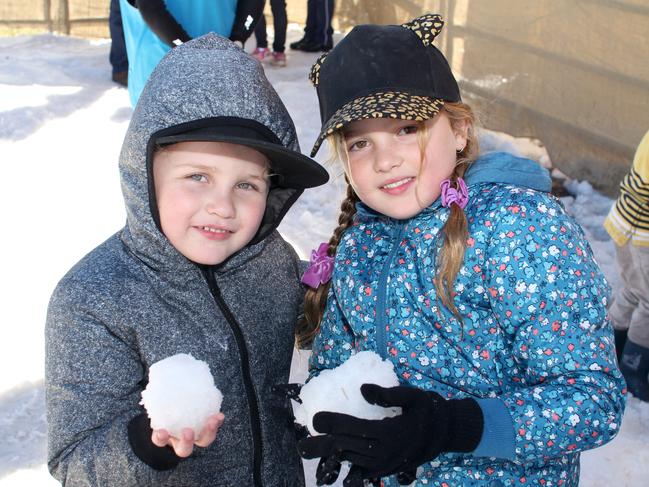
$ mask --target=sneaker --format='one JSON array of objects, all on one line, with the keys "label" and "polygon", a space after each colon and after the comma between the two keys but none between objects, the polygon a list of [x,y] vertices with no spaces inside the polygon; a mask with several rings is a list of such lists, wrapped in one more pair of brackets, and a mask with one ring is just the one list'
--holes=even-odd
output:
[{"label": "sneaker", "polygon": [[270,62],[271,65],[279,67],[285,67],[287,64],[287,60],[286,56],[284,52],[273,52],[272,55]]},{"label": "sneaker", "polygon": [[253,52],[252,50],[251,56],[261,62],[265,61],[264,60],[270,53],[268,48],[256,47]]}]

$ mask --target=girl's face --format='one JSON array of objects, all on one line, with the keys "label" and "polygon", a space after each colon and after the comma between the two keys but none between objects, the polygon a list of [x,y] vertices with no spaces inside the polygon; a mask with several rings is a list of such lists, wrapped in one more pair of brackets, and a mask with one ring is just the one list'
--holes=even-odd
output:
[{"label": "girl's face", "polygon": [[253,149],[240,145],[218,142],[180,142],[166,147],[154,155],[153,164],[154,181],[158,208],[162,230],[173,246],[187,258],[199,264],[214,265],[220,263],[249,243],[258,231],[266,206],[268,190],[268,163],[265,156]]},{"label": "girl's face", "polygon": [[464,148],[467,142],[467,124],[462,124],[453,131],[447,114],[441,113],[425,122],[427,138],[423,155],[420,144],[419,123],[413,121],[377,118],[352,122],[344,130],[344,141],[348,157],[347,172],[353,187],[360,200],[375,211],[396,219],[406,219],[414,216],[431,204],[441,195],[440,183],[452,175],[456,162],[456,151]]}]

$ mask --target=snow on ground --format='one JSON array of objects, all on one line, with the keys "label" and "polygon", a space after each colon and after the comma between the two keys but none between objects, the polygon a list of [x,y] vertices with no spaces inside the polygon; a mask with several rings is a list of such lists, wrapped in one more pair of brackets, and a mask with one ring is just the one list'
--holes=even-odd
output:
[{"label": "snow on ground", "polygon": [[[45,35],[0,38],[0,172],[0,203],[4,232],[0,255],[2,310],[0,345],[0,432],[0,486],[57,485],[45,468],[45,426],[43,380],[43,327],[49,296],[58,280],[77,260],[121,227],[125,218],[117,168],[118,153],[131,113],[127,93],[109,80],[108,41],[91,42],[82,39]],[[582,487],[646,485],[649,461],[649,405],[630,398],[619,436],[608,445],[582,455]],[[304,258],[317,243],[328,239],[336,221],[342,185],[338,170],[332,170],[333,184],[306,192],[287,216],[279,229],[298,249]],[[304,153],[308,152],[318,132],[319,120],[315,93],[305,76],[316,55],[289,52],[288,68],[267,68],[267,73],[294,118]],[[584,227],[598,260],[614,288],[619,283],[614,246],[600,226],[613,201],[594,191],[587,182],[570,181],[567,185],[576,196],[563,198],[564,204]],[[534,142],[492,132],[482,132],[482,145],[490,149],[501,149],[528,156],[547,166],[549,162],[543,148]],[[296,357],[292,371],[294,380],[304,379],[307,356],[303,353]],[[301,32],[296,26],[290,26],[289,41],[299,38]],[[313,475],[314,464],[307,464],[307,474]],[[327,159],[324,150],[320,160]]]}]

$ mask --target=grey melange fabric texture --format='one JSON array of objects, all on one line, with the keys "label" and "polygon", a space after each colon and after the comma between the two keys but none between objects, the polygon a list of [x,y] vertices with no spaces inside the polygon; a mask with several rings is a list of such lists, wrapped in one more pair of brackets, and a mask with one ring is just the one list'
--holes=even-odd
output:
[{"label": "grey melange fabric texture", "polygon": [[[292,430],[287,400],[271,392],[272,385],[288,382],[295,324],[301,311],[304,290],[299,281],[301,266],[293,249],[275,230],[260,242],[247,246],[221,265],[206,271],[180,254],[156,227],[149,202],[146,149],[151,134],[161,129],[205,117],[236,116],[259,121],[272,130],[286,147],[299,151],[295,129],[287,111],[264,76],[262,66],[229,41],[212,33],[171,50],[153,73],[134,112],[122,149],[119,166],[127,214],[126,226],[87,255],[63,277],[52,296],[46,322],[46,388],[48,435],[48,466],[52,474],[66,486],[253,486],[253,443],[251,405],[244,386],[245,357],[221,308],[210,291],[205,272],[212,272],[219,290],[241,329],[261,425],[261,476],[264,487],[303,485],[303,473]],[[127,423],[145,410],[139,404],[150,365],[175,353],[188,353],[207,363],[224,398],[222,408],[226,419],[211,447],[195,449],[192,456],[168,471],[155,471],[133,454],[127,435]]]}]

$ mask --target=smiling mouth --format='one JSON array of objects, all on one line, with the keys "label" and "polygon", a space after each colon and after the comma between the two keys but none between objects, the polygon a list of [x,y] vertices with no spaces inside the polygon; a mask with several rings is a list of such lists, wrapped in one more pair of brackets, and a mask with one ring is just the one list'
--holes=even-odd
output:
[{"label": "smiling mouth", "polygon": [[232,233],[231,231],[224,229],[215,228],[206,226],[200,226],[196,228],[198,228],[204,231],[217,234],[221,234]]},{"label": "smiling mouth", "polygon": [[408,177],[397,181],[381,186],[381,189],[393,189],[408,183],[414,179],[413,177]]}]

